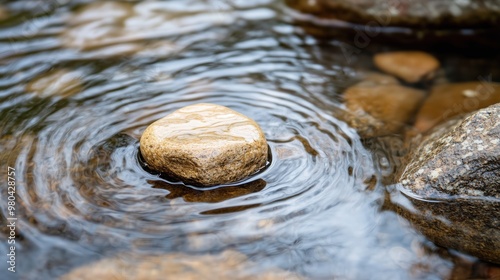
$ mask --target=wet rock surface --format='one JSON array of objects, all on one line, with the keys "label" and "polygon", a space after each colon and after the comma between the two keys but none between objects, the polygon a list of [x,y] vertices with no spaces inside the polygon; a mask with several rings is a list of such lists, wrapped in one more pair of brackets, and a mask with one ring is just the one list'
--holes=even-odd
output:
[{"label": "wet rock surface", "polygon": [[451,0],[427,0],[421,1],[401,0],[397,1],[375,0],[362,0],[358,1],[340,0],[318,0],[314,1],[302,0],[288,0],[287,3],[293,8],[325,18],[337,19],[354,23],[366,24],[370,22],[385,26],[437,27],[442,28],[457,27],[491,27],[498,26],[500,19],[500,3],[495,0],[463,1]]},{"label": "wet rock surface", "polygon": [[435,57],[427,53],[418,51],[402,51],[398,52],[379,53],[374,56],[374,62],[377,67],[386,73],[394,75],[404,80],[409,83],[415,83],[423,80],[432,78],[439,67],[440,63]]},{"label": "wet rock surface", "polygon": [[400,85],[396,79],[390,76],[379,74],[373,74],[368,76],[361,82],[347,89],[344,94],[345,105],[349,113],[346,122],[351,126],[357,130],[362,137],[372,137],[396,133],[402,129],[410,120],[425,96],[423,91]]},{"label": "wet rock surface", "polygon": [[486,196],[500,198],[500,103],[479,111],[467,117],[462,121],[451,121],[439,127],[425,139],[415,151],[411,161],[406,168],[401,177],[401,181],[405,187],[420,195],[428,197],[441,192],[448,195],[460,195],[480,197]]},{"label": "wet rock surface", "polygon": [[444,124],[435,128],[433,132],[426,137],[410,156],[410,161],[400,177],[403,192],[413,199],[413,205],[425,212],[423,217],[407,213],[408,218],[418,225],[433,240],[438,244],[447,247],[461,250],[491,262],[500,263],[500,222],[497,217],[500,210],[500,104],[496,104],[472,114],[463,119],[451,120]]},{"label": "wet rock surface", "polygon": [[285,279],[300,279],[302,278],[294,274],[277,269],[256,270],[256,265],[250,261],[245,256],[238,252],[234,251],[225,251],[217,255],[211,255],[191,256],[184,254],[176,253],[157,256],[144,256],[129,254],[121,255],[117,257],[102,260],[76,269],[65,275],[60,278],[62,280],[77,280],[112,279],[121,280],[129,279],[133,280],[178,279],[190,279],[194,280],[201,279],[260,279],[264,280]]},{"label": "wet rock surface", "polygon": [[500,84],[482,81],[483,82],[476,81],[474,82],[468,82],[445,84],[437,85],[432,88],[430,95],[426,100],[417,114],[415,126],[419,131],[423,132],[427,131],[436,125],[448,119],[462,114],[469,113],[474,111],[500,102]]},{"label": "wet rock surface", "polygon": [[180,109],[150,125],[143,134],[140,141],[140,147],[141,153],[149,167],[155,170],[163,172],[172,177],[177,178],[187,183],[203,186],[210,186],[238,181],[258,171],[266,165],[268,154],[268,149],[265,137],[257,123],[245,116],[226,107],[213,104],[204,103],[188,106]]}]

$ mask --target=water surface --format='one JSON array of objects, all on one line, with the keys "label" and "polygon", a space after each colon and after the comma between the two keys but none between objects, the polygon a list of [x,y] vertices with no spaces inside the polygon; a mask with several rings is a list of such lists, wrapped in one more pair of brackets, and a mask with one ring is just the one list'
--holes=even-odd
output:
[{"label": "water surface", "polygon": [[[319,41],[295,27],[279,1],[190,1],[99,2],[93,1],[14,1],[7,6],[10,11],[0,27],[0,82],[1,168],[15,167],[17,184],[17,275],[22,279],[50,279],[69,272],[72,268],[124,252],[155,254],[178,252],[193,254],[217,253],[228,249],[240,251],[263,268],[280,268],[310,279],[439,279],[448,277],[462,259],[435,246],[410,226],[408,222],[383,206],[386,191],[382,181],[394,162],[386,148],[368,149],[354,130],[333,116],[342,111],[340,93],[357,79],[367,62],[349,63],[336,41]],[[272,161],[265,171],[235,186],[205,190],[191,188],[149,172],[142,166],[138,153],[140,135],[150,123],[182,107],[201,102],[225,105],[252,118],[262,127],[270,146]],[[3,264],[0,274],[2,279],[11,279]],[[4,222],[8,214],[3,200],[1,217]],[[0,244],[1,256],[7,251],[6,241]],[[4,228],[0,233],[3,241],[9,233]]]}]

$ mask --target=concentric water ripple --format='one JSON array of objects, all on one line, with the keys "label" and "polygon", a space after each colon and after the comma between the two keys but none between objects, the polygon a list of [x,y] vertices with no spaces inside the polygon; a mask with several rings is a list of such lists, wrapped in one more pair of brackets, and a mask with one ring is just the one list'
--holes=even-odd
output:
[{"label": "concentric water ripple", "polygon": [[[174,2],[147,1],[143,3],[77,4],[59,6],[36,17],[37,26],[26,30],[26,22],[13,21],[0,34],[2,47],[0,66],[1,167],[14,166],[17,175],[18,237],[23,258],[18,267],[24,277],[52,278],[67,272],[77,265],[121,252],[165,253],[172,252],[208,253],[231,249],[239,250],[263,267],[279,267],[316,279],[326,278],[367,279],[383,275],[387,279],[446,275],[452,264],[432,252],[421,253],[418,248],[426,241],[392,213],[382,211],[383,193],[371,153],[364,148],[355,131],[332,116],[339,110],[338,93],[355,79],[355,69],[344,66],[341,52],[329,45],[321,47],[315,39],[302,34],[281,16],[279,8],[265,0],[251,5],[244,1],[204,1]],[[215,103],[229,107],[252,118],[262,127],[270,146],[272,161],[265,171],[235,185],[201,190],[170,181],[144,169],[138,156],[140,135],[149,124],[179,108],[200,102]],[[84,14],[96,8],[99,13],[111,12],[94,25],[86,23],[94,13]],[[19,14],[30,13],[13,4],[11,8]]]}]

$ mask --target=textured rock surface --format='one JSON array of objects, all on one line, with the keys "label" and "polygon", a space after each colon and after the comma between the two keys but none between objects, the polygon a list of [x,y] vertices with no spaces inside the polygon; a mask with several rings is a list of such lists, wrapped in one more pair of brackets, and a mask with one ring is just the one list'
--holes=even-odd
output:
[{"label": "textured rock surface", "polygon": [[371,137],[397,133],[412,117],[425,96],[424,92],[422,91],[400,85],[393,77],[378,74],[369,76],[363,81],[347,89],[344,94],[345,105],[348,110],[348,116],[344,117],[349,125],[355,128],[362,137]]},{"label": "textured rock surface", "polygon": [[425,139],[415,151],[411,161],[402,175],[401,180],[405,187],[420,195],[427,196],[441,192],[450,195],[487,196],[500,198],[500,103],[474,113],[453,126],[444,125],[438,128]]},{"label": "textured rock surface", "polygon": [[374,56],[374,62],[377,67],[386,73],[394,75],[410,83],[415,83],[421,80],[432,78],[440,65],[438,60],[433,56],[427,53],[418,51],[401,51],[399,52],[395,52],[379,53]]},{"label": "textured rock surface", "polygon": [[157,256],[121,255],[114,258],[104,259],[95,263],[78,268],[65,275],[60,278],[62,280],[86,280],[107,279],[124,280],[128,279],[133,280],[143,280],[178,279],[187,280],[210,279],[260,279],[264,280],[285,279],[301,279],[300,277],[291,273],[279,270],[267,270],[257,269],[256,265],[247,260],[246,256],[234,251],[226,251],[218,255],[213,255],[191,256],[183,254],[172,254]]},{"label": "textured rock surface", "polygon": [[328,18],[334,18],[351,22],[364,24],[372,21],[384,26],[407,26],[430,27],[453,27],[457,26],[466,27],[489,27],[498,26],[500,19],[500,2],[496,0],[477,0],[473,1],[467,0],[463,1],[455,0],[423,0],[419,1],[405,0],[390,1],[384,0],[317,0],[313,1],[305,0],[287,0],[287,3],[292,7],[305,12],[315,14],[321,17]]},{"label": "textured rock surface", "polygon": [[416,118],[415,127],[422,132],[426,131],[449,118],[466,113],[472,112],[500,102],[500,84],[496,83],[482,82],[462,82],[464,83],[443,84],[435,86],[431,91],[430,95],[426,100],[419,111]]},{"label": "textured rock surface", "polygon": [[[408,212],[404,215],[417,224],[419,228],[435,242],[443,246],[464,251],[491,262],[500,263],[500,221],[497,216],[500,211],[500,103],[481,110],[463,119],[452,120],[436,128],[414,151],[410,157],[410,161],[400,178],[402,188],[413,200],[414,205],[423,215]],[[442,203],[428,202],[433,200],[442,201]]]},{"label": "textured rock surface", "polygon": [[242,179],[254,173],[266,165],[268,149],[265,137],[258,124],[244,115],[223,106],[212,104],[197,104],[182,108],[150,125],[143,134],[140,141],[140,147],[141,153],[147,163],[152,169],[163,172],[184,182],[198,185],[207,186],[229,183]]}]

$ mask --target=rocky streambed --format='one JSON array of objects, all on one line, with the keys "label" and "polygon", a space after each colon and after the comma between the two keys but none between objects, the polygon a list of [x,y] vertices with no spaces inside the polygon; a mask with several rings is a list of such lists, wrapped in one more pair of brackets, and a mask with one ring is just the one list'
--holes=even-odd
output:
[{"label": "rocky streambed", "polygon": [[[499,153],[499,58],[495,51],[498,9],[495,1],[442,1],[447,6],[433,6],[438,1],[420,1],[420,11],[415,1],[246,1],[19,1],[0,4],[0,166],[5,170],[15,169],[16,194],[15,228],[16,275],[2,266],[0,279],[79,279],[102,278],[133,279],[211,279],[488,279],[499,275]],[[179,110],[197,104],[218,104],[245,115],[249,130],[257,123],[267,143],[259,149],[262,158],[267,147],[267,165],[258,172],[263,160],[245,174],[202,170],[236,182],[204,188],[152,169],[143,159],[140,140],[149,125]],[[206,153],[187,153],[197,165],[214,163]],[[366,20],[383,19],[389,10],[391,23],[372,30]],[[222,126],[234,128],[233,138],[249,135],[226,120]],[[1,221],[6,223],[9,214],[7,201],[1,200]],[[12,250],[6,242],[0,242],[0,255],[5,256]],[[5,226],[0,232],[1,241],[12,235]],[[230,170],[237,171],[246,157]],[[212,116],[228,115],[217,110]],[[186,120],[167,119],[175,124]],[[9,190],[2,187],[2,198]]]}]

